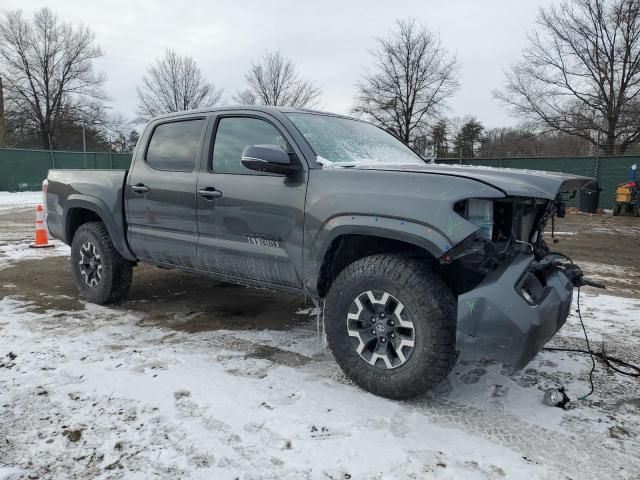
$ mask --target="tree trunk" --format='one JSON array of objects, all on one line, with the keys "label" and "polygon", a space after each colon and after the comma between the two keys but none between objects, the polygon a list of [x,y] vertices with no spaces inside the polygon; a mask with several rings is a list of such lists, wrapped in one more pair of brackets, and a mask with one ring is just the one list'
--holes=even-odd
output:
[{"label": "tree trunk", "polygon": [[616,140],[615,133],[610,130],[606,133],[606,138],[605,143],[602,149],[605,156],[606,155],[613,155],[617,152],[615,152],[616,144]]},{"label": "tree trunk", "polygon": [[41,147],[44,149],[49,150],[50,146],[49,139],[49,132],[44,128],[40,131]]}]

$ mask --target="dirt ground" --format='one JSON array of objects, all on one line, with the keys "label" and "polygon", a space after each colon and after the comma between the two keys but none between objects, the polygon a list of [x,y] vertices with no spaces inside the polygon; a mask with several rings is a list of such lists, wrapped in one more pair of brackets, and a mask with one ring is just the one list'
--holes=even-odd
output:
[{"label": "dirt ground", "polygon": [[563,253],[573,259],[590,278],[605,285],[610,293],[628,298],[640,298],[640,219],[629,215],[615,217],[609,214],[597,214],[593,215],[578,213],[573,209],[563,218],[556,219],[554,237],[551,237],[551,225],[547,225],[545,238],[551,250]]},{"label": "dirt ground", "polygon": [[[112,307],[145,314],[144,324],[164,326],[191,333],[208,330],[266,328],[280,330],[295,326],[297,320],[291,314],[304,306],[304,300],[296,296],[276,295],[268,291],[242,287],[176,271],[163,269],[147,265],[140,265],[134,271],[134,281],[126,302]],[[50,257],[40,260],[25,260],[20,262],[18,268],[8,268],[0,271],[0,284],[14,284],[10,289],[0,289],[0,299],[5,294],[16,296],[22,295],[34,301],[37,306],[32,309],[40,313],[50,309],[72,311],[84,309],[84,304],[79,301],[71,275],[65,273],[52,276],[50,272],[65,272],[69,270],[69,260],[65,257]]]},{"label": "dirt ground", "polygon": [[[447,381],[432,394],[409,402],[388,402],[353,387],[318,340],[315,320],[303,298],[226,284],[202,277],[146,265],[136,267],[128,300],[107,308],[89,305],[77,297],[64,245],[55,255],[23,248],[33,235],[34,209],[0,210],[0,339],[9,351],[0,350],[0,479],[4,463],[18,468],[15,478],[179,478],[446,478],[473,478],[499,480],[506,478],[640,478],[640,399],[637,379],[617,376],[600,364],[594,376],[597,391],[587,400],[575,401],[588,387],[589,356],[543,351],[525,370],[515,371],[492,362],[459,362]],[[610,353],[638,363],[640,330],[640,218],[571,213],[556,222],[555,244],[547,231],[549,246],[574,258],[590,277],[607,285],[607,295],[586,287],[584,319],[596,344],[606,339]],[[542,406],[540,399],[545,387],[567,386],[574,407],[568,411]],[[573,314],[553,342],[555,346],[584,347],[581,327]],[[398,465],[385,464],[375,452],[382,446]],[[361,408],[346,412],[351,404]]]},{"label": "dirt ground", "polygon": [[[176,328],[192,332],[225,328],[244,329],[256,327],[282,329],[292,326],[291,313],[304,306],[304,299],[295,296],[275,295],[269,291],[249,288],[215,281],[209,278],[143,264],[135,268],[132,286],[126,302],[126,309],[146,314],[145,321],[170,326],[174,317],[189,317],[188,321],[181,322]],[[0,289],[0,298],[7,294],[24,296],[35,300],[42,311],[53,308],[67,310],[83,309],[84,305],[79,301],[70,271],[68,257],[56,256],[35,260],[21,260],[16,266],[0,270],[0,284],[15,284],[16,288]],[[0,211],[0,246],[7,242],[30,239],[33,234],[33,209],[20,209],[7,212]]]},{"label": "dirt ground", "polygon": [[545,238],[550,248],[569,256],[592,278],[606,285],[609,290],[620,296],[640,298],[640,219],[632,216],[622,216],[614,217],[609,214],[597,214],[593,215],[570,212],[564,218],[556,219],[555,230],[555,243],[551,236],[551,225],[547,226]]},{"label": "dirt ground", "polygon": [[[558,243],[549,240],[549,245],[555,250],[563,252],[578,261],[597,262],[610,265],[627,266],[636,269],[640,268],[640,219],[629,215],[615,217],[608,214],[596,214],[592,215],[573,212],[567,214],[565,218],[556,219],[555,231]],[[548,240],[551,232],[550,224],[546,231]]]}]

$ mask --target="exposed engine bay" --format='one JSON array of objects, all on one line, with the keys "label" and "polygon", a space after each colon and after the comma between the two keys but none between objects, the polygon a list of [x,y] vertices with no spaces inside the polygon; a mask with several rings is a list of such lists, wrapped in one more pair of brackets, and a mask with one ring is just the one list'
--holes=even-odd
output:
[{"label": "exposed engine bay", "polygon": [[553,200],[514,196],[497,199],[465,199],[454,204],[454,212],[478,227],[475,232],[440,258],[439,266],[442,276],[458,298],[457,320],[458,324],[457,343],[462,356],[469,359],[487,357],[502,361],[519,369],[527,364],[564,323],[569,313],[574,288],[586,285],[604,288],[584,277],[581,269],[567,256],[550,250],[543,237],[547,223],[565,215],[565,201],[560,193]]},{"label": "exposed engine bay", "polygon": [[492,271],[519,254],[531,255],[533,260],[529,269],[516,287],[526,301],[533,305],[543,296],[546,288],[543,271],[553,269],[558,269],[564,272],[576,287],[586,283],[596,286],[600,286],[583,278],[582,272],[570,259],[561,254],[552,252],[543,238],[543,233],[549,221],[553,223],[555,217],[561,218],[565,216],[566,206],[562,194],[558,194],[555,200],[526,197],[508,197],[500,199],[467,199],[457,202],[454,206],[454,211],[464,218],[478,226],[479,230],[455,247],[440,259],[442,274],[447,278],[457,280],[448,282],[457,294],[462,294],[474,288]]}]

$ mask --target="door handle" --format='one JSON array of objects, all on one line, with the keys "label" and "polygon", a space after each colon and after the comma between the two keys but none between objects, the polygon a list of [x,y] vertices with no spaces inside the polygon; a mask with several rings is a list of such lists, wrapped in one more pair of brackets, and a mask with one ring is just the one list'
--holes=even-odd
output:
[{"label": "door handle", "polygon": [[198,195],[199,195],[207,200],[213,200],[213,199],[222,197],[222,192],[212,187],[208,187],[204,188],[197,191]]},{"label": "door handle", "polygon": [[148,192],[149,191],[149,187],[141,183],[134,185],[130,188],[136,193],[139,194],[143,194]]}]

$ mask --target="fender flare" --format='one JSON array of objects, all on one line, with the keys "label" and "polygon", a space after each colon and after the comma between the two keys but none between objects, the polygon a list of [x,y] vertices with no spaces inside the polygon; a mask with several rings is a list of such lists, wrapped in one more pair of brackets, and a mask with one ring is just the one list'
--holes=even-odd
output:
[{"label": "fender flare", "polygon": [[71,238],[69,238],[70,218],[69,212],[73,209],[79,208],[91,211],[98,215],[104,224],[108,232],[115,249],[126,259],[130,261],[137,261],[136,257],[130,250],[126,240],[126,233],[124,223],[124,219],[119,223],[116,222],[115,216],[122,213],[120,208],[116,207],[115,211],[109,208],[105,202],[99,198],[81,194],[71,194],[65,203],[64,220],[64,229],[65,243],[71,245]]},{"label": "fender flare", "polygon": [[450,239],[442,231],[431,225],[400,218],[370,215],[366,214],[345,214],[332,217],[324,223],[318,232],[309,251],[306,263],[304,288],[313,298],[319,298],[319,293],[317,289],[321,268],[326,254],[334,240],[340,236],[350,234],[367,235],[406,242],[424,249],[436,258],[440,258],[452,247]]}]

